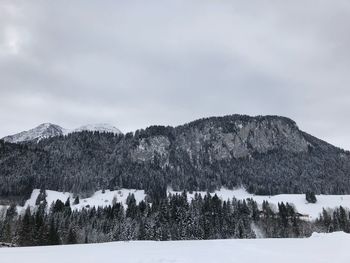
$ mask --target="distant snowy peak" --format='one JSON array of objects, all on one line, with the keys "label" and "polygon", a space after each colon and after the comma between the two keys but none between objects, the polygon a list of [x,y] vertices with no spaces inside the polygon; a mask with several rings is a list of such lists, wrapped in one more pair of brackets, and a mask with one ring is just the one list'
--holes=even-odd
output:
[{"label": "distant snowy peak", "polygon": [[64,131],[65,130],[61,127],[57,125],[49,123],[43,123],[36,127],[27,131],[20,132],[20,133],[4,137],[3,140],[7,142],[14,143],[24,142],[29,141],[39,141],[43,139],[61,135],[63,135]]},{"label": "distant snowy peak", "polygon": [[120,134],[122,133],[120,130],[113,126],[109,124],[102,123],[100,124],[92,124],[84,125],[78,128],[68,132],[68,133],[75,132],[87,131],[98,132],[104,132],[109,133]]},{"label": "distant snowy peak", "polygon": [[71,130],[62,128],[58,125],[49,123],[43,123],[36,127],[27,131],[20,132],[20,133],[4,137],[3,140],[7,142],[13,143],[17,143],[33,141],[39,142],[40,140],[52,137],[63,135],[67,135],[74,132],[90,131],[95,132],[121,134],[122,132],[114,126],[107,124],[91,124],[82,126],[76,129]]}]

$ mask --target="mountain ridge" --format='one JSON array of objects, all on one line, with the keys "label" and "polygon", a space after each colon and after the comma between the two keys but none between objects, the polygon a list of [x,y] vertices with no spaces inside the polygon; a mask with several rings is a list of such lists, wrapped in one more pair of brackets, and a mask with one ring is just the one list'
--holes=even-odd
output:
[{"label": "mountain ridge", "polygon": [[0,187],[0,196],[15,196],[30,192],[35,188],[41,188],[78,193],[106,189],[131,188],[142,189],[151,195],[163,195],[169,185],[175,190],[193,190],[212,191],[223,186],[231,189],[235,187],[243,186],[251,193],[268,195],[287,193],[304,193],[308,190],[324,194],[350,194],[350,153],[316,138],[300,130],[294,121],[285,117],[273,116],[262,116],[252,117],[244,115],[228,115],[221,117],[204,118],[178,126],[153,126],[124,134],[81,132],[40,140],[39,143],[30,142],[25,145],[13,145],[0,141],[0,179],[3,183]]},{"label": "mountain ridge", "polygon": [[43,139],[51,138],[51,137],[67,135],[74,132],[90,131],[97,132],[106,132],[118,134],[123,133],[118,129],[111,125],[103,123],[99,124],[89,124],[81,126],[75,129],[66,129],[56,124],[48,123],[43,123],[33,128],[26,131],[23,131],[12,135],[8,135],[2,138],[3,141],[14,143],[28,142],[31,141],[38,142]]}]

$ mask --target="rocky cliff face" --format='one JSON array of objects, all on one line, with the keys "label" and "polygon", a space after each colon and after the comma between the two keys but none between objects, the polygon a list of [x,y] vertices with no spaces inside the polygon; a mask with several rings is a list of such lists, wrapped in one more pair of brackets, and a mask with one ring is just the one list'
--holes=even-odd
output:
[{"label": "rocky cliff face", "polygon": [[274,116],[260,117],[254,117],[235,115],[231,116],[203,119],[181,126],[172,129],[170,134],[160,135],[157,133],[150,133],[147,138],[141,138],[138,142],[136,147],[132,151],[132,156],[135,161],[150,161],[157,156],[162,160],[163,164],[169,163],[170,151],[181,151],[187,153],[189,158],[192,162],[196,162],[203,158],[208,158],[211,163],[215,161],[235,159],[249,157],[254,153],[259,153],[261,154],[276,150],[282,150],[295,153],[307,152],[310,144],[292,120],[286,118]]},{"label": "rocky cliff face", "polygon": [[211,158],[217,160],[221,160],[229,158],[240,158],[249,156],[253,153],[266,153],[273,150],[280,149],[292,152],[306,152],[308,149],[308,143],[294,122],[288,119],[279,117],[252,117],[235,115],[220,118],[204,119],[179,128],[177,128],[179,134],[176,143],[178,147],[187,152],[192,157],[197,156],[202,152],[208,152]]},{"label": "rocky cliff face", "polygon": [[152,136],[148,138],[144,138],[140,139],[138,144],[135,148],[131,150],[132,159],[135,161],[142,162],[154,160],[155,156],[158,156],[164,160],[166,160],[163,162],[168,162],[170,150],[170,139],[165,136]]}]

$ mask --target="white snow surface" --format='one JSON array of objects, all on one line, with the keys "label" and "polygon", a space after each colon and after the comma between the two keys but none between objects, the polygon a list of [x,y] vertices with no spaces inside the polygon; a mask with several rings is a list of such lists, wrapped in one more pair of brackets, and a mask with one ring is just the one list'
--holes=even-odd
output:
[{"label": "white snow surface", "polygon": [[21,263],[25,262],[32,263],[73,263],[82,262],[86,263],[109,262],[138,263],[258,263],[328,263],[332,262],[343,263],[350,263],[350,253],[348,252],[350,241],[350,235],[340,232],[330,234],[318,234],[314,235],[310,238],[298,239],[264,239],[193,241],[146,241],[116,242],[100,244],[74,245],[43,247],[5,248],[0,248],[0,259],[1,263]]},{"label": "white snow surface", "polygon": [[[222,188],[222,189],[210,194],[212,195],[217,194],[217,196],[223,200],[228,200],[234,198],[241,200],[251,198],[261,205],[264,199],[274,206],[277,212],[277,205],[282,202],[286,203],[293,204],[297,211],[305,216],[305,219],[312,220],[316,219],[322,211],[323,208],[330,209],[342,206],[345,208],[350,209],[350,195],[316,195],[317,201],[315,204],[308,203],[305,199],[305,195],[301,194],[286,194],[271,196],[261,196],[249,194],[246,190],[242,188],[234,190],[230,190]],[[113,199],[116,198],[116,201],[122,203],[126,207],[126,200],[129,194],[134,194],[137,203],[145,199],[146,195],[143,190],[127,189],[121,189],[112,191],[108,190],[95,192],[91,197],[83,199],[81,197],[79,205],[73,205],[75,196],[71,193],[64,193],[50,190],[46,190],[47,195],[46,199],[49,206],[53,202],[60,200],[65,203],[69,196],[70,198],[72,209],[80,210],[84,207],[104,207],[113,204]],[[29,200],[27,200],[24,206],[17,208],[19,213],[23,212],[28,205],[32,208],[35,208],[35,203],[40,191],[39,189],[35,189],[32,194]],[[191,193],[187,193],[188,201],[194,198],[195,193],[200,193],[203,197],[207,192],[195,192]],[[169,189],[167,193],[176,194],[181,194],[181,192],[176,192]]]}]

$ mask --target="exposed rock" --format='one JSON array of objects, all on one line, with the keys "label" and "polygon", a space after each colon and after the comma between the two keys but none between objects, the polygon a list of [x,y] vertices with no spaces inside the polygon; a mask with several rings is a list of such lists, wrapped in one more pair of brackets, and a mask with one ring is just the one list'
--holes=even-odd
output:
[{"label": "exposed rock", "polygon": [[[204,119],[202,125],[190,124],[179,129],[182,130],[177,140],[177,146],[189,154],[191,159],[203,152],[208,152],[213,159],[218,160],[229,158],[239,158],[246,157],[255,152],[260,153],[265,153],[272,150],[281,149],[292,152],[306,152],[308,149],[308,143],[294,122],[288,119],[280,117],[258,117],[256,118],[244,116],[243,118],[233,115],[234,116],[221,117],[227,121],[212,119]],[[186,133],[184,130],[187,128]]]},{"label": "exposed rock", "polygon": [[138,161],[144,162],[145,161],[154,159],[156,155],[162,159],[165,160],[169,159],[170,142],[168,138],[164,136],[155,136],[147,138],[142,138],[139,143],[140,144],[134,148],[131,153],[133,160]]}]

